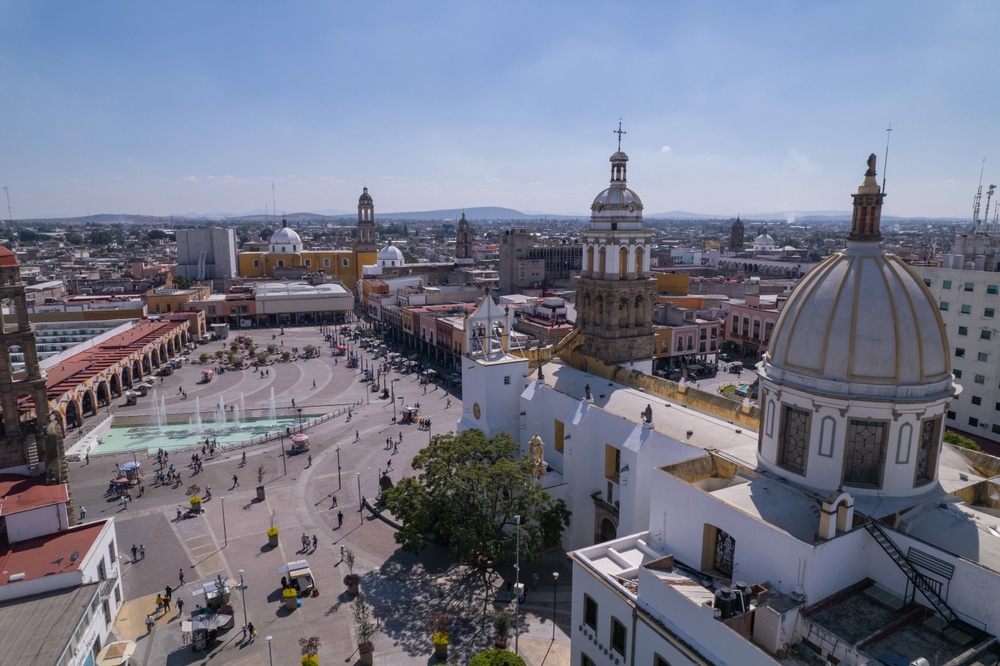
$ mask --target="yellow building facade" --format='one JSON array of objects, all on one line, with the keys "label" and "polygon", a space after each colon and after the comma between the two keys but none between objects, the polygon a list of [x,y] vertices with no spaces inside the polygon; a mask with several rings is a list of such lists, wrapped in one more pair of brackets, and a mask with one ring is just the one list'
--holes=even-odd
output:
[{"label": "yellow building facade", "polygon": [[373,200],[365,187],[358,204],[358,219],[356,241],[351,250],[310,251],[305,249],[300,236],[282,220],[282,227],[272,234],[267,251],[242,252],[238,254],[238,268],[240,277],[255,278],[270,278],[297,277],[301,274],[321,271],[326,275],[337,277],[352,293],[356,290],[357,283],[362,278],[362,266],[374,264],[377,258],[377,243],[375,229]]}]

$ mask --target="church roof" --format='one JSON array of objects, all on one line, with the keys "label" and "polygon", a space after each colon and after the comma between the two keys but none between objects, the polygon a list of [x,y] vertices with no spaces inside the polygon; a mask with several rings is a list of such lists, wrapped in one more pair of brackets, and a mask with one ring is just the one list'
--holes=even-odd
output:
[{"label": "church roof", "polygon": [[300,245],[302,242],[300,236],[291,228],[287,227],[287,223],[283,220],[282,227],[273,233],[269,241],[270,245]]},{"label": "church roof", "polygon": [[0,266],[18,266],[19,264],[15,255],[11,250],[4,246],[0,246]]},{"label": "church roof", "polygon": [[396,261],[403,262],[404,258],[403,254],[398,248],[390,244],[378,251],[377,260],[380,261]]}]

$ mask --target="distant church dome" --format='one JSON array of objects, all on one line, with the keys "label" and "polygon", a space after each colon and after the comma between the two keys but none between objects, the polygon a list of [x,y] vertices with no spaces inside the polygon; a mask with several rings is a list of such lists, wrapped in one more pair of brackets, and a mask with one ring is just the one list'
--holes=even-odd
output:
[{"label": "distant church dome", "polygon": [[377,262],[380,267],[393,267],[406,265],[403,254],[398,248],[390,244],[379,251],[377,258]]},{"label": "distant church dome", "polygon": [[[301,246],[302,242],[299,234],[287,226],[287,222],[283,219],[282,227],[273,233],[269,241],[270,246]],[[289,250],[293,252],[298,250]]]},{"label": "distant church dome", "polygon": [[773,250],[776,246],[776,241],[766,232],[756,237],[753,241],[753,250]]},{"label": "distant church dome", "polygon": [[363,187],[363,192],[359,198],[359,205],[364,204],[372,204],[373,200],[371,196],[368,192],[367,187]]}]

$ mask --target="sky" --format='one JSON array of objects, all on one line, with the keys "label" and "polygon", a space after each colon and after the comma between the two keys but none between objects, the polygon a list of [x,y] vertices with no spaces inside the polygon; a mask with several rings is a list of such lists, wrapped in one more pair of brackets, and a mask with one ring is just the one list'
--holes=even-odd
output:
[{"label": "sky", "polygon": [[889,138],[885,215],[970,218],[985,157],[984,186],[1000,180],[1000,63],[996,44],[1000,2],[915,0],[813,2],[722,0],[716,2],[458,1],[281,2],[0,0],[0,186],[6,186],[13,219],[115,213],[158,215],[264,213],[321,212],[354,212],[363,186],[368,187],[379,213],[498,205],[532,213],[587,215],[594,196],[607,185],[621,117],[629,183],[642,199],[646,215],[680,210],[726,217],[785,211],[848,211],[871,152],[877,153],[880,179]]}]

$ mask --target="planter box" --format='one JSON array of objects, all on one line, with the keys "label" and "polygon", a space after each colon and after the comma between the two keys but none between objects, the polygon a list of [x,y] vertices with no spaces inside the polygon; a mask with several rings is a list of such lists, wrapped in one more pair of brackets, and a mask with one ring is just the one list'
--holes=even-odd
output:
[{"label": "planter box", "polygon": [[435,657],[439,660],[446,660],[448,657],[448,644],[439,644],[434,646],[435,650]]},{"label": "planter box", "polygon": [[285,607],[289,610],[295,610],[297,607],[297,601],[298,601],[296,597],[284,597]]},{"label": "planter box", "polygon": [[349,585],[347,589],[349,595],[353,597],[357,596],[359,593],[359,583],[354,583],[356,584]]},{"label": "planter box", "polygon": [[272,547],[276,547],[280,544],[278,540],[279,536],[278,534],[268,535],[268,545]]},{"label": "planter box", "polygon": [[364,653],[359,655],[359,663],[365,666],[373,666],[373,653]]},{"label": "planter box", "polygon": [[257,494],[257,500],[261,502],[265,500],[265,490],[263,486],[258,486],[256,490]]}]

